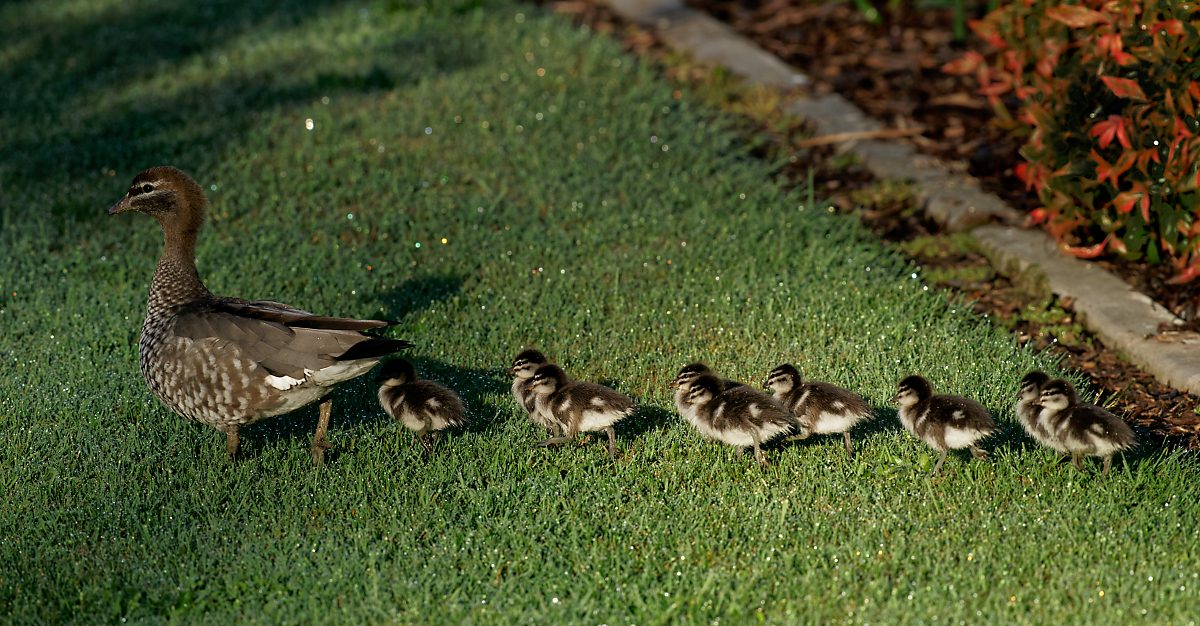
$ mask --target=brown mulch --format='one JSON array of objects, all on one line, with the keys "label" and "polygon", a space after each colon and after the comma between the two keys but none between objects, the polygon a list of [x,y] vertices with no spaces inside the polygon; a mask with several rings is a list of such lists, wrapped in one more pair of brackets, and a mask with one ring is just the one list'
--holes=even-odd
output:
[{"label": "brown mulch", "polygon": [[[1019,208],[1035,208],[1037,200],[1022,191],[1011,176],[1019,143],[988,128],[986,104],[962,78],[943,75],[938,68],[965,48],[951,40],[948,11],[901,11],[875,26],[847,4],[816,5],[795,0],[736,1],[726,0],[687,0],[690,5],[708,11],[815,78],[815,90],[835,90],[894,128],[923,127],[923,133],[911,139],[919,149],[936,155],[979,178],[984,186]],[[943,284],[949,296],[972,300],[975,311],[1011,328],[1019,344],[1060,355],[1063,367],[1083,372],[1101,392],[1100,402],[1170,444],[1200,449],[1200,398],[1171,389],[1118,356],[1086,331],[1054,336],[1072,324],[1070,302],[1055,302],[1066,318],[1038,324],[1021,312],[1049,308],[1016,288],[1008,279],[988,271],[983,281],[953,280]],[[780,137],[778,127],[756,129],[773,144],[761,150],[791,150],[792,162],[781,174],[789,184],[806,184],[811,173],[817,192],[847,211],[862,203],[853,196],[876,183],[863,167],[835,163],[832,146],[798,150],[790,148],[800,135]],[[596,0],[543,0],[549,8],[616,37],[630,51],[662,61],[669,52],[652,31],[624,22]],[[1103,261],[1106,266],[1187,319],[1195,319],[1195,302],[1200,301],[1200,283],[1182,288],[1164,284],[1170,272],[1119,261]],[[899,242],[938,232],[937,226],[909,207],[885,207],[859,213],[866,224],[887,241]],[[979,254],[950,251],[916,257],[925,268],[987,268],[987,261]],[[689,80],[687,73],[666,69],[674,80]]]}]

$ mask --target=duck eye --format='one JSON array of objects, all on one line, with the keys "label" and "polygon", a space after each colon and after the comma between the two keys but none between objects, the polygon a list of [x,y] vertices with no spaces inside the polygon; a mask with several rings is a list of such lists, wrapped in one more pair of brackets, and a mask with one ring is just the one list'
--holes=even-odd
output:
[{"label": "duck eye", "polygon": [[141,186],[141,189],[142,193],[150,193],[154,188],[151,184],[147,183],[146,183]]}]

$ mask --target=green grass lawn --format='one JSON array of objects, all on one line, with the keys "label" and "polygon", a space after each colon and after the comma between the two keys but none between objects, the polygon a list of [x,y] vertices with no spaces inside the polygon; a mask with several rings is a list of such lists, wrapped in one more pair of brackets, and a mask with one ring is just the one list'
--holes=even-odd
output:
[{"label": "green grass lawn", "polygon": [[[0,620],[15,623],[529,623],[964,622],[1188,623],[1200,613],[1200,478],[1195,457],[1145,444],[1106,479],[1081,475],[1026,439],[1010,416],[1023,371],[1054,364],[1017,348],[1009,335],[924,287],[919,270],[801,193],[784,193],[725,120],[601,38],[525,4],[469,2],[301,3],[275,14],[254,0],[193,3],[75,1],[8,3],[0,7],[0,249]],[[152,398],[136,367],[136,343],[161,234],[145,215],[104,216],[138,170],[164,162],[186,168],[209,191],[213,209],[198,250],[201,274],[216,293],[284,301],[326,314],[395,317],[420,369],[462,393],[476,422],[424,463],[408,432],[386,419],[367,381],[350,383],[335,393],[332,463],[314,471],[307,452],[315,408],[244,430],[245,461],[227,464],[221,434],[176,417]],[[850,462],[836,436],[770,449],[771,468],[701,438],[673,413],[667,384],[681,364],[706,359],[728,376],[757,382],[780,361],[796,361],[807,375],[858,389],[878,410],[877,420],[856,435],[859,455]],[[580,378],[608,382],[642,403],[637,418],[617,429],[625,458],[612,462],[598,440],[562,451],[532,448],[540,433],[511,401],[502,368],[525,345],[539,345]],[[900,429],[888,400],[899,377],[924,372],[941,391],[969,394],[993,410],[1002,426],[988,464],[953,455],[939,480],[924,475],[935,456]]]}]

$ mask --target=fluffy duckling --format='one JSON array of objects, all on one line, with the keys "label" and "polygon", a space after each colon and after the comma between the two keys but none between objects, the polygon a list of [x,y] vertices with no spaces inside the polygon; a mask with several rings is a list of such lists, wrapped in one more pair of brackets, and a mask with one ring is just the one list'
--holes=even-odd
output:
[{"label": "fluffy duckling", "polygon": [[528,384],[537,369],[550,362],[543,353],[535,349],[528,349],[519,353],[514,359],[508,370],[509,375],[513,377],[512,394],[518,405],[525,409],[532,421],[546,429],[552,434],[559,430],[557,423],[546,419],[536,409],[536,396],[529,391]]},{"label": "fluffy duckling", "polygon": [[1103,475],[1107,475],[1111,465],[1111,457],[1116,453],[1129,449],[1136,444],[1136,438],[1130,426],[1117,416],[1098,406],[1080,403],[1074,386],[1066,380],[1055,379],[1042,386],[1037,404],[1041,409],[1038,418],[1057,444],[1056,448],[1071,455],[1074,466],[1083,473],[1082,460],[1083,456],[1095,456],[1103,459]]},{"label": "fluffy duckling", "polygon": [[[688,395],[694,382],[703,375],[716,375],[707,364],[696,362],[682,367],[670,385],[675,388],[674,397],[675,405],[681,416],[688,417],[685,413],[693,409],[688,400]],[[735,394],[749,391],[753,393],[758,393],[737,381],[718,378],[723,391],[730,391],[741,388],[742,392],[734,391]]]},{"label": "fluffy duckling", "polygon": [[390,416],[415,433],[426,454],[432,453],[434,440],[447,428],[464,426],[467,420],[463,403],[457,394],[449,388],[431,381],[418,379],[413,364],[403,359],[395,359],[386,363],[381,369],[376,379],[381,385],[378,391],[378,397],[381,405]]},{"label": "fluffy duckling", "polygon": [[845,389],[829,383],[814,381],[802,381],[799,371],[789,362],[772,369],[763,385],[772,392],[774,397],[790,410],[800,421],[802,432],[789,437],[788,440],[803,440],[814,434],[827,434],[842,433],[847,454],[853,457],[853,448],[850,436],[850,428],[872,416],[871,407],[859,396]]},{"label": "fluffy duckling", "polygon": [[768,464],[760,446],[800,428],[799,421],[787,409],[771,396],[746,387],[725,389],[721,380],[712,374],[704,374],[692,381],[687,389],[687,395],[684,401],[688,409],[680,414],[704,436],[741,449],[753,449],[755,458],[761,466]]},{"label": "fluffy duckling", "polygon": [[963,397],[950,395],[934,395],[930,384],[924,377],[913,375],[902,380],[893,399],[899,406],[899,419],[906,430],[940,452],[940,456],[932,474],[938,474],[950,449],[968,448],[974,458],[986,459],[988,454],[976,446],[976,442],[992,434],[995,429],[995,424],[989,412],[977,402]]},{"label": "fluffy duckling", "polygon": [[542,419],[557,425],[561,434],[541,442],[540,446],[555,446],[571,442],[579,432],[605,432],[608,437],[608,451],[613,458],[618,457],[614,425],[634,413],[634,403],[630,398],[605,386],[570,379],[559,365],[547,364],[538,368],[528,383],[528,388],[535,398],[535,413],[540,413]]},{"label": "fluffy duckling", "polygon": [[1044,372],[1035,370],[1026,374],[1020,381],[1018,400],[1015,411],[1019,422],[1029,435],[1039,443],[1056,450],[1060,448],[1053,435],[1039,418],[1041,408],[1038,404],[1041,388],[1050,381],[1050,377]]}]

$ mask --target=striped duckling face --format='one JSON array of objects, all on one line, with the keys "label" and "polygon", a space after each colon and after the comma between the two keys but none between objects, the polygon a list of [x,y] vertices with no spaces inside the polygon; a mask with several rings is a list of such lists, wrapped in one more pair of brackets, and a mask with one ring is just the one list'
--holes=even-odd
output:
[{"label": "striped duckling face", "polygon": [[566,383],[566,374],[559,366],[552,364],[547,364],[538,368],[528,382],[528,388],[534,393],[543,396],[548,395],[553,393]]},{"label": "striped duckling face", "polygon": [[514,378],[524,380],[532,378],[537,369],[548,363],[548,359],[539,350],[529,349],[518,354],[508,369],[508,374]]},{"label": "striped duckling face", "polygon": [[376,376],[376,382],[381,384],[384,387],[393,387],[402,385],[416,381],[416,374],[415,369],[412,363],[404,359],[394,359],[385,363]]},{"label": "striped duckling face", "polygon": [[778,396],[780,394],[786,394],[790,392],[801,384],[801,377],[798,369],[788,362],[773,369],[768,375],[764,383],[764,388],[768,389]]},{"label": "striped duckling face", "polygon": [[677,388],[686,392],[693,386],[694,382],[702,376],[712,374],[711,369],[703,363],[696,363],[685,365],[679,372],[671,384],[672,387]]},{"label": "striped duckling face", "polygon": [[692,379],[688,385],[688,389],[686,397],[688,405],[702,405],[712,401],[715,397],[721,393],[722,387],[721,381],[715,376],[711,374],[703,374]]},{"label": "striped duckling face", "polygon": [[1054,411],[1061,411],[1077,404],[1077,396],[1073,385],[1066,380],[1056,379],[1047,383],[1041,388],[1039,398],[1036,404],[1044,408]]},{"label": "striped duckling face", "polygon": [[898,385],[897,393],[892,399],[893,402],[904,408],[911,407],[932,396],[932,388],[928,381],[920,376],[914,375],[905,378]]},{"label": "striped duckling face", "polygon": [[1031,371],[1022,378],[1019,385],[1019,393],[1018,398],[1023,401],[1028,402],[1036,401],[1040,396],[1041,388],[1049,382],[1048,375],[1040,371]]}]

